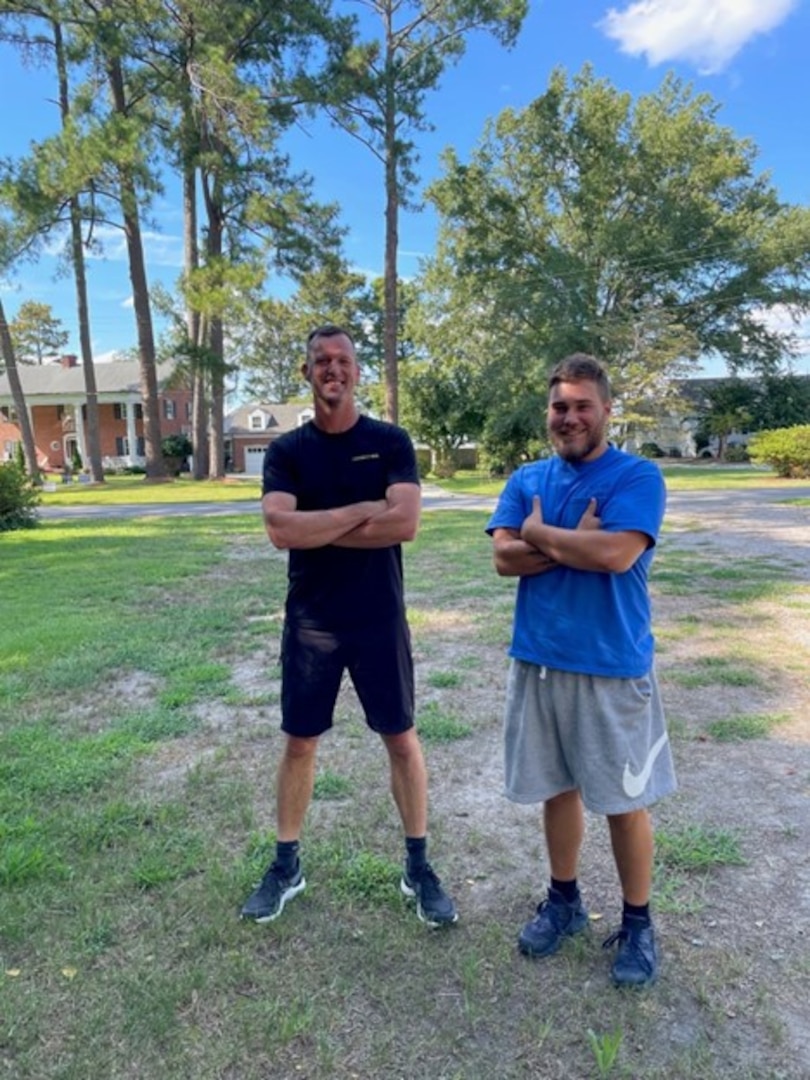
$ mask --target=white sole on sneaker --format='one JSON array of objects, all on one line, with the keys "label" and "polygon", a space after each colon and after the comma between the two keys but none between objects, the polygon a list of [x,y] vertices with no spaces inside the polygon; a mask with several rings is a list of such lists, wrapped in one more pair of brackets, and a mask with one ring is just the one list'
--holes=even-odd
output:
[{"label": "white sole on sneaker", "polygon": [[458,920],[458,913],[454,912],[452,919],[439,921],[429,918],[425,913],[418,899],[417,899],[415,890],[402,878],[400,884],[401,891],[404,896],[409,899],[416,899],[416,912],[418,919],[428,927],[432,929],[437,929],[441,927],[451,925]]},{"label": "white sole on sneaker", "polygon": [[276,912],[270,915],[259,917],[252,917],[241,914],[240,918],[259,924],[265,924],[274,920],[282,914],[286,902],[296,896],[304,890],[306,886],[305,878],[302,876],[299,882],[295,885],[288,887],[281,896],[279,906]]}]

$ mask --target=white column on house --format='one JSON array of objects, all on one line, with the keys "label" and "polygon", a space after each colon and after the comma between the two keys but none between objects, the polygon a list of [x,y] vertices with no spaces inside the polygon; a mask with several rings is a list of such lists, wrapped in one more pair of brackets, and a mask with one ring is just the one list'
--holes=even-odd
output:
[{"label": "white column on house", "polygon": [[74,423],[78,449],[84,467],[88,467],[85,433],[81,404],[73,405]]},{"label": "white column on house", "polygon": [[129,457],[132,464],[137,454],[137,439],[135,421],[135,402],[129,399],[126,403],[126,412],[127,434]]}]

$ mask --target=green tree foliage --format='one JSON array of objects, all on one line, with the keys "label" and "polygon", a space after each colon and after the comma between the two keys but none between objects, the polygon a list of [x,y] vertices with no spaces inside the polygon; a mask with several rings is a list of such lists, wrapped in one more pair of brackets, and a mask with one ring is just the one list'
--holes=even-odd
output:
[{"label": "green tree foliage", "polygon": [[17,463],[9,462],[0,465],[0,532],[4,532],[33,527],[38,523],[37,508],[39,496],[36,488],[23,469]]},{"label": "green tree foliage", "polygon": [[385,211],[383,329],[386,411],[389,420],[398,419],[398,282],[397,263],[399,210],[404,206],[414,206],[413,192],[418,182],[415,135],[430,128],[425,105],[428,93],[436,88],[445,69],[463,55],[469,35],[478,30],[490,32],[506,47],[515,42],[529,5],[525,0],[367,0],[365,7],[378,19],[378,33],[349,52],[337,71],[330,74],[326,96],[333,119],[368,148],[379,161],[383,169]]},{"label": "green tree foliage", "polygon": [[69,333],[62,329],[62,321],[54,317],[52,309],[48,304],[29,300],[21,304],[14,319],[10,322],[10,330],[18,361],[41,365],[45,359],[57,356],[66,345],[69,339]]},{"label": "green tree foliage", "polygon": [[712,437],[716,438],[718,443],[717,457],[724,461],[727,437],[735,432],[741,433],[750,431],[755,423],[755,417],[757,410],[758,388],[753,380],[723,379],[709,386],[706,391],[704,404],[701,409],[699,426],[696,435],[697,444],[707,444]]},{"label": "green tree foliage", "polygon": [[810,423],[777,430],[763,431],[755,434],[749,442],[748,447],[750,458],[755,464],[766,464],[773,468],[780,477],[810,478]]},{"label": "green tree foliage", "polygon": [[810,377],[787,374],[770,374],[758,379],[723,379],[710,382],[704,392],[702,401],[698,408],[699,426],[696,435],[699,444],[706,445],[712,436],[718,440],[718,456],[722,459],[725,455],[726,440],[733,432],[744,433],[788,427],[806,422],[810,416]]},{"label": "green tree foliage", "polygon": [[548,368],[565,354],[579,350],[595,353],[608,362],[616,396],[616,419],[627,429],[644,425],[671,397],[671,380],[688,374],[701,355],[722,355],[731,371],[773,372],[797,348],[795,337],[770,327],[762,314],[783,303],[796,315],[810,309],[810,210],[782,205],[766,177],[755,173],[755,148],[718,123],[718,105],[669,76],[655,93],[633,100],[585,68],[570,81],[562,71],[554,72],[546,92],[522,111],[507,110],[489,125],[468,164],[450,150],[444,157],[444,176],[427,192],[441,215],[440,260],[444,289],[487,313],[490,353],[497,357],[499,378],[532,390],[543,386]]},{"label": "green tree foliage", "polygon": [[301,372],[307,335],[317,324],[334,323],[346,327],[353,335],[360,355],[366,342],[366,315],[369,305],[364,275],[350,271],[338,258],[327,257],[322,265],[301,276],[296,290],[287,301],[257,296],[246,306],[244,321],[234,330],[232,345],[245,379],[242,389],[247,396],[267,402],[284,403],[306,394],[308,389]]}]

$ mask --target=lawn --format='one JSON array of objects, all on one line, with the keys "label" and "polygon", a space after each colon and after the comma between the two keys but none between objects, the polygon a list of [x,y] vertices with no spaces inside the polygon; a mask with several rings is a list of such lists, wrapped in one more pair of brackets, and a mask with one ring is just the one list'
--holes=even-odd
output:
[{"label": "lawn", "polygon": [[[341,692],[335,731],[326,739],[304,839],[308,890],[270,927],[242,924],[236,913],[273,851],[273,774],[280,745],[278,660],[286,561],[267,544],[256,509],[234,506],[233,515],[43,522],[34,530],[3,534],[0,576],[0,1075],[20,1080],[384,1080],[555,1080],[613,1076],[633,1080],[799,1079],[781,1019],[759,953],[724,922],[706,949],[694,946],[740,874],[775,865],[803,829],[788,818],[758,859],[759,828],[740,829],[733,816],[674,799],[663,812],[655,901],[665,930],[667,965],[661,985],[648,995],[621,995],[608,986],[600,941],[615,913],[615,883],[604,836],[594,823],[586,851],[595,931],[543,968],[516,955],[514,936],[536,902],[543,871],[534,809],[508,807],[500,795],[500,717],[514,585],[494,575],[481,511],[426,513],[418,540],[406,549],[408,596],[417,667],[418,717],[432,776],[431,844],[437,868],[459,902],[461,922],[446,934],[425,931],[397,892],[401,843],[382,755],[350,691]],[[782,654],[779,634],[807,603],[807,587],[753,557],[735,566],[749,590],[741,594],[721,554],[679,549],[677,534],[662,543],[658,581],[664,682],[672,694],[679,766],[689,777],[691,754],[735,753],[741,739],[765,740],[790,720],[766,695],[807,678]],[[108,490],[168,493],[213,491],[217,485],[134,483]],[[802,1001],[800,958],[787,959],[776,984]],[[760,934],[740,911],[741,937]],[[757,695],[756,708],[744,709],[742,695]],[[702,694],[715,711],[703,717]]]}]

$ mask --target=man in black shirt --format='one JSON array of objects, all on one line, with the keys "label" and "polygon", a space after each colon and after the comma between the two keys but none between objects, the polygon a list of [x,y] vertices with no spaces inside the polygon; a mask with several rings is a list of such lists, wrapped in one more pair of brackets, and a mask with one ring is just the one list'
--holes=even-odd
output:
[{"label": "man in black shirt", "polygon": [[242,909],[241,917],[263,923],[277,918],[287,901],[306,888],[299,860],[300,833],[313,790],[318,737],[332,726],[334,707],[343,672],[348,669],[370,728],[380,734],[390,758],[392,793],[403,824],[407,848],[401,891],[415,900],[418,917],[432,927],[456,922],[457,912],[427,860],[427,772],[415,726],[413,665],[404,598],[401,544],[416,537],[420,513],[419,479],[412,444],[404,429],[360,415],[353,395],[360,375],[352,339],[344,329],[329,324],[310,333],[303,373],[313,390],[315,419],[271,442],[265,454],[262,503],[267,534],[276,548],[289,550],[288,585],[282,646],[282,728],[286,741],[277,777],[277,856]]}]

